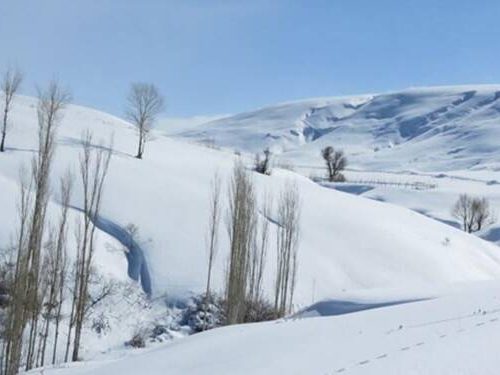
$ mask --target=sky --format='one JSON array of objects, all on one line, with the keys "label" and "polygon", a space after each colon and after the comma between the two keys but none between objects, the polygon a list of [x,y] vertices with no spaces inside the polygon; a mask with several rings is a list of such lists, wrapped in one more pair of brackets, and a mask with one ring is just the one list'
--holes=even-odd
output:
[{"label": "sky", "polygon": [[74,102],[122,116],[125,110],[125,99],[131,82],[153,82],[165,96],[166,105],[165,116],[176,117],[236,113],[284,101],[315,97],[384,92],[418,86],[484,83],[500,83],[500,1],[488,0],[231,0],[0,0],[0,72],[11,66],[18,66],[26,76],[22,89],[23,94],[34,95],[37,88],[55,78],[71,90]]}]

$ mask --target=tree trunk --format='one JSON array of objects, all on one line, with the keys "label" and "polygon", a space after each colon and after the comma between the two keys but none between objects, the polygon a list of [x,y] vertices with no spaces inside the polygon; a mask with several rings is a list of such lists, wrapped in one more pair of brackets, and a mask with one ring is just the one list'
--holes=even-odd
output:
[{"label": "tree trunk", "polygon": [[0,144],[0,152],[4,152],[5,150],[5,136],[7,133],[7,114],[9,111],[9,106],[6,102],[5,104],[5,108],[3,112],[3,117],[2,136],[2,141]]},{"label": "tree trunk", "polygon": [[3,123],[2,132],[2,136],[0,146],[0,152],[4,152],[5,148],[4,149],[5,143],[7,123],[7,118],[8,110],[7,106],[4,110]]},{"label": "tree trunk", "polygon": [[138,149],[137,153],[136,158],[141,159],[143,159],[142,158],[143,150],[142,152],[143,146],[142,148],[143,142],[143,136],[144,138],[143,130],[142,126],[140,127],[139,128],[139,136]]}]

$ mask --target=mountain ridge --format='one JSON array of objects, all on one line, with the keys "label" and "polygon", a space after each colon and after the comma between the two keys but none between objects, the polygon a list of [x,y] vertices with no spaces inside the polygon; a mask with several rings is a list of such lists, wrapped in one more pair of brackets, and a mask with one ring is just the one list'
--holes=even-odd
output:
[{"label": "mountain ridge", "polygon": [[[218,146],[251,153],[259,152],[268,147],[281,157],[293,160],[318,161],[320,148],[330,144],[343,148],[357,166],[376,168],[383,170],[414,169],[428,170],[435,169],[450,170],[484,167],[497,169],[500,165],[500,156],[492,155],[497,146],[493,139],[500,136],[500,128],[497,124],[500,108],[500,85],[461,85],[412,88],[387,93],[310,99],[282,103],[230,116],[200,125],[195,129],[188,129],[176,136],[200,142],[209,141]],[[430,149],[442,149],[439,157],[429,157],[425,152]],[[400,159],[400,163],[390,162],[386,159]],[[474,144],[470,148],[470,139],[474,139]]]}]

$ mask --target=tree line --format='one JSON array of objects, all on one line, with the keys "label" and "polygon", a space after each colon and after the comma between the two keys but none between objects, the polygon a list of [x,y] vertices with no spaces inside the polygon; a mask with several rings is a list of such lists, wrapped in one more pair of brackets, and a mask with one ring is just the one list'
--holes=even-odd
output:
[{"label": "tree line", "polygon": [[[3,281],[7,286],[9,297],[2,335],[3,340],[1,369],[4,374],[17,374],[21,366],[26,370],[49,363],[54,364],[62,360],[78,360],[83,326],[92,296],[90,289],[94,271],[92,265],[95,246],[95,219],[98,215],[111,154],[110,147],[96,147],[89,132],[82,136],[82,149],[79,160],[79,182],[83,191],[83,219],[75,224],[76,260],[72,263],[68,256],[68,215],[75,176],[69,169],[59,180],[59,191],[60,214],[58,223],[52,223],[47,216],[48,205],[52,195],[50,180],[53,159],[56,149],[55,137],[63,111],[70,99],[70,95],[57,82],[52,82],[47,88],[39,91],[37,108],[38,126],[38,150],[32,160],[30,168],[23,170],[20,179],[20,190],[18,208],[18,230],[10,261],[3,265],[8,270]],[[58,358],[62,319],[68,315],[67,324],[65,328],[66,338],[64,359]],[[65,301],[72,307],[69,315],[64,311]]]},{"label": "tree line", "polygon": [[[104,283],[96,287],[96,272],[93,266],[93,261],[96,243],[95,221],[99,214],[106,177],[111,157],[111,144],[96,144],[89,130],[82,135],[80,155],[76,175],[70,168],[60,179],[55,193],[51,182],[52,166],[56,148],[56,135],[65,109],[71,99],[70,93],[54,80],[46,88],[38,90],[37,113],[38,146],[29,166],[22,167],[19,180],[18,219],[15,241],[8,250],[1,265],[2,289],[6,295],[2,317],[0,368],[0,374],[17,374],[21,369],[28,370],[45,364],[79,360],[82,331],[91,307],[111,293],[111,285]],[[1,145],[4,152],[10,112],[17,91],[22,80],[22,74],[17,71],[8,71],[4,76],[0,87],[4,97],[4,110]],[[74,225],[74,246],[69,247],[68,220],[75,180],[83,192],[81,216]],[[48,217],[47,213],[50,200],[57,200],[60,208],[59,217],[55,222]],[[75,257],[67,256],[71,250]],[[62,341],[62,332],[67,340]]]},{"label": "tree line", "polygon": [[[259,200],[252,176],[241,160],[236,160],[227,188],[227,201],[225,206],[221,201],[222,193],[221,177],[217,173],[212,183],[207,234],[208,266],[206,290],[204,303],[213,303],[216,298],[215,294],[211,289],[213,267],[218,247],[219,229],[224,218],[229,247],[223,294],[220,302],[224,308],[224,324],[235,324],[281,317],[292,311],[293,300],[297,275],[300,226],[300,197],[297,185],[289,181],[284,185],[277,198],[277,208],[273,204],[273,197],[269,194],[264,194]],[[272,273],[274,277],[274,287],[272,300],[263,293],[264,272],[268,255],[271,224],[275,227],[276,245],[275,243],[276,269]]]}]

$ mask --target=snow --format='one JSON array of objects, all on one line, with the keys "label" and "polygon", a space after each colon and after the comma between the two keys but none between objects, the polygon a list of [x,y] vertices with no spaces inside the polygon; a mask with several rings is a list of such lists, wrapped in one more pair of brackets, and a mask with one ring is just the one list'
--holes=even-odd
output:
[{"label": "snow", "polygon": [[[282,104],[201,124],[197,121],[187,123],[188,131],[158,129],[147,145],[143,161],[134,158],[136,142],[134,127],[119,118],[73,104],[66,109],[57,137],[57,148],[52,176],[53,187],[68,166],[76,172],[81,133],[88,128],[93,132],[95,143],[113,137],[113,155],[105,188],[95,265],[107,278],[124,283],[120,293],[130,293],[128,274],[137,278],[141,271],[130,272],[122,247],[124,231],[129,223],[138,227],[140,236],[134,245],[151,276],[152,304],[143,310],[117,296],[103,308],[111,316],[112,332],[102,338],[85,332],[83,357],[95,361],[47,371],[54,374],[103,373],[177,373],[182,374],[335,373],[343,368],[345,373],[460,373],[490,374],[495,356],[488,347],[488,340],[500,340],[486,335],[496,323],[500,287],[500,252],[494,242],[500,242],[500,227],[496,225],[477,236],[461,232],[448,211],[459,193],[468,192],[490,198],[495,209],[499,208],[500,155],[497,148],[500,128],[495,125],[500,85],[412,89],[399,93],[316,99]],[[294,306],[297,316],[284,321],[222,328],[166,344],[154,349],[123,351],[123,344],[139,326],[151,324],[165,312],[163,301],[178,302],[204,291],[207,255],[205,244],[210,180],[217,170],[226,184],[236,157],[233,150],[244,150],[242,157],[250,166],[253,157],[244,152],[257,152],[268,146],[278,153],[276,165],[293,164],[294,171],[275,168],[271,176],[252,174],[259,196],[278,193],[289,179],[296,182],[301,195],[301,226],[298,279]],[[18,169],[29,161],[36,149],[36,100],[23,97],[15,102],[6,153],[0,155],[0,247],[8,246],[15,230]],[[327,144],[345,148],[351,163],[347,183],[321,185],[309,179],[324,174],[318,151]],[[227,256],[227,239],[222,225],[220,247],[215,265],[213,286],[221,291]],[[266,295],[271,297],[276,254],[270,247],[263,283]],[[76,183],[70,225],[80,215],[81,193]],[[56,198],[49,206],[49,220],[56,219],[58,207]],[[466,357],[478,355],[485,350],[483,362],[470,364]],[[223,149],[199,145],[207,140]],[[458,331],[462,322],[468,333]],[[473,313],[480,308],[488,314]]]},{"label": "snow", "polygon": [[500,159],[497,140],[500,134],[496,119],[500,107],[500,85],[471,85],[446,87],[414,88],[392,93],[365,95],[349,97],[313,99],[273,106],[216,120],[183,133],[183,137],[194,140],[214,139],[217,145],[254,153],[268,147],[282,153],[282,157],[298,163],[314,164],[322,147],[329,145],[345,149],[353,165],[365,169],[388,170],[418,169],[422,171],[453,170],[475,167],[482,168],[489,167],[498,168]]},{"label": "snow", "polygon": [[168,135],[172,135],[186,131],[188,129],[192,130],[192,129],[204,124],[208,122],[218,120],[230,116],[227,114],[221,114],[219,115],[200,116],[184,117],[168,117],[160,118],[155,126],[156,131],[161,132]]},{"label": "snow", "polygon": [[[276,169],[272,177],[254,175],[259,192],[277,193],[289,178],[297,181],[302,201],[302,221],[299,260],[300,264],[295,301],[299,307],[310,303],[313,284],[316,299],[326,298],[337,292],[402,285],[431,285],[458,281],[491,279],[500,276],[500,255],[495,246],[443,224],[403,208],[353,196],[319,186],[308,179],[289,171]],[[135,141],[134,130],[122,120],[77,106],[69,106],[59,130],[57,150],[53,177],[60,176],[69,165],[75,169],[79,146],[79,138],[84,129],[91,128],[97,141],[113,134],[114,150],[105,189],[102,217],[123,228],[131,222],[138,227],[144,253],[151,277],[153,295],[167,294],[173,298],[181,298],[204,291],[206,272],[206,253],[204,241],[208,212],[209,182],[217,169],[226,181],[235,158],[230,152],[214,150],[157,135],[147,146],[144,160],[134,159]],[[14,127],[7,144],[30,151],[34,148],[36,119],[32,100],[19,101],[13,114]],[[16,164],[30,157],[31,153],[11,150],[5,156],[0,168],[0,174],[13,181],[17,175]],[[226,235],[221,232],[221,248],[216,264],[214,285],[220,289],[227,253]],[[264,285],[269,293],[272,289],[275,255],[270,250]],[[104,269],[115,266],[106,262],[98,262]],[[79,205],[79,192],[75,191],[74,205]]]},{"label": "snow", "polygon": [[191,336],[123,359],[109,362],[92,362],[60,369],[45,370],[45,374],[63,375],[68,374],[134,374],[138,373],[157,374],[239,374],[370,374],[374,375],[425,374],[453,375],[460,374],[498,374],[497,348],[500,343],[500,336],[494,333],[500,325],[500,284],[496,282],[461,286],[440,291],[442,297],[427,300],[402,304],[343,315],[309,318],[226,327]]}]

